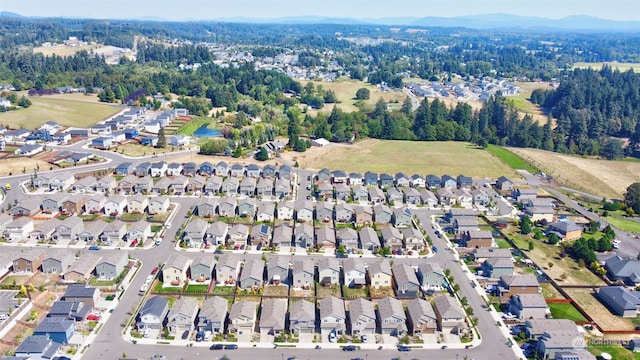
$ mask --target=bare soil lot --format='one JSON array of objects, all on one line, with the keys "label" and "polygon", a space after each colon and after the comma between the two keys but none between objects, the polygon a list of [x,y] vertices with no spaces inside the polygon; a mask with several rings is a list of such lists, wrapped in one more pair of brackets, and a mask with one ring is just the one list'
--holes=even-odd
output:
[{"label": "bare soil lot", "polygon": [[594,320],[604,331],[611,330],[634,330],[634,325],[631,318],[623,318],[612,314],[609,309],[605,306],[596,298],[591,290],[587,289],[565,289],[565,290],[577,304],[581,306]]},{"label": "bare soil lot", "polygon": [[508,148],[513,152],[520,156],[551,176],[559,182],[573,188],[609,198],[621,198],[629,185],[640,180],[640,163],[627,161],[611,161],[561,154],[542,150],[523,148]]}]

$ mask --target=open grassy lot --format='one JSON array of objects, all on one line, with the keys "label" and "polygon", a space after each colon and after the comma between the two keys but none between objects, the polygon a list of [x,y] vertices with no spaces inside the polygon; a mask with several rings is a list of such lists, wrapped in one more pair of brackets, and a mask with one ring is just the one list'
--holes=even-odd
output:
[{"label": "open grassy lot", "polygon": [[289,293],[289,287],[285,285],[270,285],[265,287],[265,292],[263,293],[267,296],[270,296],[287,297]]},{"label": "open grassy lot", "polygon": [[640,181],[640,163],[628,161],[611,161],[561,154],[542,150],[525,148],[508,148],[513,152],[539,169],[553,176],[555,180],[572,188],[608,198],[622,198],[626,189],[631,183]]},{"label": "open grassy lot", "polygon": [[488,145],[487,151],[497,157],[507,165],[513,169],[522,169],[534,174],[540,171],[533,166],[532,166],[527,162],[517,155],[510,151],[502,147],[494,145]]},{"label": "open grassy lot", "polygon": [[620,345],[606,344],[588,344],[588,351],[594,355],[599,356],[602,352],[607,353],[611,355],[612,359],[619,360],[636,360],[640,359],[640,354],[636,353],[633,353],[629,350],[624,348]]},{"label": "open grassy lot", "polygon": [[0,123],[11,128],[25,128],[32,129],[38,127],[47,121],[51,120],[67,126],[89,127],[100,121],[113,115],[122,109],[118,106],[94,103],[87,101],[68,100],[64,97],[50,96],[52,97],[29,97],[33,104],[28,108],[0,113]]},{"label": "open grassy lot", "polygon": [[542,289],[542,294],[545,298],[546,299],[564,299],[564,296],[549,282],[544,282],[539,284]]},{"label": "open grassy lot", "polygon": [[640,233],[640,222],[625,219],[618,216],[609,216],[605,218],[607,222],[620,229],[629,232]]},{"label": "open grassy lot", "polygon": [[328,287],[322,286],[316,283],[316,297],[319,299],[330,296],[342,297],[341,290],[340,286],[334,284],[334,285]]},{"label": "open grassy lot", "polygon": [[448,174],[455,176],[462,172],[467,176],[480,177],[498,177],[502,175],[509,177],[519,177],[516,173],[502,162],[491,154],[468,143],[456,142],[430,142],[392,141],[372,139],[368,139],[352,145],[335,144],[322,148],[314,147],[304,153],[287,153],[282,156],[298,161],[301,167],[314,169],[329,168],[363,172],[368,171],[396,173],[401,171],[410,174]]},{"label": "open grassy lot", "polygon": [[[378,88],[363,81],[349,80],[341,80],[332,82],[311,81],[316,88],[320,85],[325,90],[333,90],[339,102],[336,106],[340,109],[346,112],[351,112],[359,110],[354,104],[357,100],[355,100],[355,95],[358,89],[362,88],[366,88],[370,90],[370,99],[363,102],[368,106],[373,106],[378,102],[381,97],[386,103],[399,102],[399,106],[407,96],[401,91],[395,90],[384,92]],[[323,112],[330,113],[335,104],[325,104],[323,108],[318,110],[311,110],[308,112],[314,116],[319,112]],[[303,87],[310,81],[301,81]]]},{"label": "open grassy lot", "polygon": [[235,286],[215,286],[211,292],[215,295],[233,295],[235,292]]},{"label": "open grassy lot", "polygon": [[[568,256],[564,258],[559,257],[560,247],[546,244],[527,235],[520,234],[518,229],[510,225],[504,232],[515,244],[519,248],[535,263],[539,266],[543,268],[547,275],[554,279],[561,285],[576,285],[605,286],[606,284],[589,270],[580,266],[577,262]],[[528,244],[530,240],[534,242],[534,250],[528,250]],[[548,266],[549,261],[553,263],[553,267]]]},{"label": "open grassy lot", "polygon": [[596,298],[594,293],[589,289],[583,289],[567,288],[565,290],[574,302],[583,308],[588,315],[604,330],[634,330],[634,323],[632,318],[624,318],[612,314],[609,309],[605,306]]},{"label": "open grassy lot", "polygon": [[588,320],[577,310],[573,304],[569,303],[548,303],[551,313],[554,319],[567,319],[576,322],[584,322]]},{"label": "open grassy lot", "polygon": [[63,44],[58,45],[50,46],[42,46],[33,48],[33,53],[41,53],[46,56],[56,55],[61,56],[70,56],[80,51],[85,50],[90,52],[101,47],[101,45],[91,45],[71,46],[67,46]]},{"label": "open grassy lot", "polygon": [[640,63],[630,63],[608,62],[596,62],[592,63],[582,62],[578,62],[573,65],[573,68],[588,68],[590,67],[594,69],[601,69],[605,65],[609,65],[613,69],[617,69],[622,72],[632,69],[636,72],[640,71]]}]

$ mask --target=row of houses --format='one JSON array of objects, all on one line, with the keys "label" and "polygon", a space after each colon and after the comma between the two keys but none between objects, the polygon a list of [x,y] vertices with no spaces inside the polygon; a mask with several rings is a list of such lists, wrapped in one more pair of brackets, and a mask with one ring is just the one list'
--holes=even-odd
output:
[{"label": "row of houses", "polygon": [[28,217],[20,217],[15,220],[5,214],[0,214],[0,221],[8,220],[4,225],[0,222],[0,227],[4,239],[9,242],[27,240],[31,240],[39,242],[83,241],[87,243],[95,243],[99,241],[106,244],[116,244],[122,240],[129,242],[144,243],[152,234],[150,222],[142,220],[129,224],[119,220],[107,222],[100,219],[84,222],[80,217],[70,216],[62,220],[55,218],[36,222]]},{"label": "row of houses", "polygon": [[86,281],[93,277],[103,280],[111,280],[116,278],[124,272],[129,263],[128,257],[126,253],[111,253],[104,255],[98,255],[94,253],[87,253],[77,258],[73,252],[56,249],[47,251],[35,248],[30,249],[18,252],[12,255],[11,264],[11,270],[15,273],[20,274],[41,272],[47,274],[58,274],[63,282],[69,282]]},{"label": "row of houses", "polygon": [[220,285],[236,285],[242,289],[259,288],[266,284],[286,285],[299,289],[310,289],[317,283],[322,286],[343,285],[352,288],[368,286],[376,289],[383,288],[394,288],[399,297],[411,298],[419,296],[421,289],[441,290],[446,286],[446,279],[443,271],[437,264],[424,262],[415,269],[405,264],[390,264],[386,259],[366,265],[361,258],[348,258],[342,263],[335,258],[323,258],[316,264],[310,261],[298,260],[291,263],[284,257],[272,257],[265,266],[264,260],[250,260],[242,261],[234,255],[223,256],[218,262],[212,255],[203,254],[193,259],[180,254],[174,254],[167,261],[162,270],[161,278],[165,287],[181,286],[188,282],[207,282],[214,281]]},{"label": "row of houses", "polygon": [[137,176],[143,176],[150,175],[154,177],[165,176],[173,176],[182,175],[190,177],[198,175],[207,176],[216,175],[222,177],[243,177],[243,176],[256,178],[261,177],[269,178],[292,179],[292,168],[288,165],[282,165],[278,167],[271,165],[267,165],[261,168],[258,164],[251,164],[245,165],[236,163],[232,164],[222,161],[215,164],[208,162],[197,164],[193,162],[181,163],[167,163],[163,161],[153,162],[143,162],[134,166],[131,162],[126,162],[118,165],[115,169],[115,175],[125,175],[134,174]]},{"label": "row of houses", "polygon": [[[109,215],[120,215],[126,212],[133,213],[163,214],[168,211],[170,204],[170,198],[166,196],[161,196],[149,197],[140,195],[140,196],[127,197],[118,194],[106,196],[99,194],[90,196],[82,194],[71,194],[62,192],[47,195],[42,198],[33,197],[20,202],[7,211],[10,216],[33,216],[40,212],[47,214],[56,214],[61,213],[67,215],[96,214],[103,213]],[[0,228],[5,218],[0,215]]]},{"label": "row of houses", "polygon": [[455,298],[445,295],[434,298],[433,305],[424,299],[413,299],[408,302],[405,310],[400,300],[392,297],[385,297],[374,302],[361,298],[348,301],[332,296],[320,299],[315,303],[304,300],[289,303],[288,299],[278,298],[264,299],[260,302],[243,300],[237,301],[229,308],[227,299],[217,296],[207,298],[199,309],[197,300],[189,297],[183,297],[177,300],[170,309],[168,299],[158,296],[150,297],[143,305],[136,318],[137,328],[141,330],[148,329],[160,330],[166,327],[173,336],[196,330],[217,333],[252,333],[256,331],[277,336],[286,331],[296,334],[312,334],[316,332],[332,332],[336,334],[366,335],[379,333],[400,337],[406,334],[418,335],[433,333],[440,331],[461,334],[468,330],[464,312]]},{"label": "row of houses", "polygon": [[76,323],[83,321],[87,316],[95,307],[100,298],[100,293],[99,289],[82,285],[72,285],[67,287],[65,292],[61,299],[53,303],[46,317],[33,330],[33,334],[25,338],[14,351],[14,357],[21,359],[53,359],[63,355],[61,346],[67,345],[76,333]]},{"label": "row of houses", "polygon": [[470,189],[474,186],[472,178],[463,175],[459,175],[455,178],[448,175],[439,176],[431,174],[425,176],[417,174],[410,176],[401,172],[394,175],[384,173],[380,174],[369,171],[363,174],[354,172],[348,174],[344,171],[340,170],[331,170],[324,168],[315,175],[315,180],[316,184],[327,182],[333,184],[337,184],[342,183],[351,185],[378,186],[382,188],[391,187],[398,187],[429,188],[433,189],[442,188],[453,189],[457,188],[464,189]]}]

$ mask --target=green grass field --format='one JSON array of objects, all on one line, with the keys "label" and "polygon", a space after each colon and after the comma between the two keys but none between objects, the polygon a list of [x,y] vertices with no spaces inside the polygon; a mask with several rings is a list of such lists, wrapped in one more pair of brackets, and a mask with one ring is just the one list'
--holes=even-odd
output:
[{"label": "green grass field", "polygon": [[193,133],[204,124],[211,124],[211,119],[203,118],[194,118],[194,119],[184,125],[179,129],[175,132],[179,134],[184,134],[189,136],[193,136]]},{"label": "green grass field", "polygon": [[588,320],[577,310],[573,304],[569,303],[548,303],[551,313],[554,319],[567,319],[576,322],[584,322]]},{"label": "green grass field", "polygon": [[611,66],[612,69],[617,69],[622,72],[632,69],[636,72],[640,71],[640,63],[629,63],[607,62],[596,62],[592,63],[582,62],[578,62],[573,65],[573,68],[588,68],[590,67],[594,69],[598,69],[602,68],[604,64]]},{"label": "green grass field", "polygon": [[588,351],[594,355],[598,356],[604,352],[610,354],[612,357],[612,359],[619,360],[640,360],[640,353],[633,353],[629,350],[624,348],[620,345],[614,345],[606,344],[600,345],[588,344]]},{"label": "green grass field", "polygon": [[33,104],[27,109],[22,109],[0,113],[0,122],[3,126],[7,126],[13,128],[25,128],[32,129],[38,127],[48,121],[55,121],[62,125],[82,127],[89,127],[104,119],[110,117],[122,109],[118,106],[81,101],[70,100],[53,96],[49,97],[29,97]]},{"label": "green grass field", "polygon": [[640,222],[634,221],[612,216],[607,216],[605,220],[616,227],[624,231],[638,233],[640,233]]},{"label": "green grass field", "polygon": [[301,156],[300,160],[301,166],[320,169],[326,167],[332,169],[338,169],[363,172],[369,171],[394,173],[401,172],[408,174],[449,174],[456,177],[460,173],[474,177],[482,177],[517,176],[509,167],[488,152],[469,143],[457,142],[390,141],[370,139],[353,145],[337,146],[331,149],[326,153],[308,160]]},{"label": "green grass field", "polygon": [[534,174],[539,172],[539,170],[525,161],[521,158],[508,150],[498,146],[494,145],[490,145],[487,147],[487,151],[498,158],[506,164],[513,169],[522,169]]},{"label": "green grass field", "polygon": [[[374,106],[377,101],[381,98],[386,102],[397,102],[402,103],[406,97],[403,92],[396,90],[385,92],[374,86],[363,81],[349,80],[340,80],[332,82],[316,81],[311,81],[316,87],[321,86],[325,90],[331,90],[335,93],[339,103],[335,105],[340,109],[346,112],[351,112],[359,110],[354,104],[356,102],[355,95],[358,89],[362,88],[366,88],[370,90],[370,99],[363,102],[368,106]],[[326,104],[321,110],[313,110],[308,111],[315,116],[318,111],[328,113],[332,111],[334,104]],[[303,87],[309,81],[300,81]]]}]

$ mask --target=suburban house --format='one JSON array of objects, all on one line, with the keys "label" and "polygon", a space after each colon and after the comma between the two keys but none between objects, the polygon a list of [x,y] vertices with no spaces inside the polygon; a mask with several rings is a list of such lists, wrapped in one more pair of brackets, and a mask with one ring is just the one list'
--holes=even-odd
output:
[{"label": "suburban house", "polygon": [[375,334],[376,328],[376,317],[375,308],[373,302],[362,298],[358,298],[348,303],[349,313],[349,332],[353,335],[371,335]]},{"label": "suburban house", "polygon": [[335,185],[335,198],[338,200],[346,201],[350,200],[351,196],[351,188],[345,183],[340,183]]},{"label": "suburban house", "polygon": [[439,202],[439,204],[445,206],[445,205],[450,206],[455,204],[456,200],[456,198],[452,191],[447,188],[443,187],[442,188],[438,188],[435,193],[435,195]]},{"label": "suburban house", "polygon": [[346,330],[346,315],[343,300],[333,296],[329,296],[318,300],[319,312],[319,320],[321,332],[332,332],[338,335],[344,334]]},{"label": "suburban house", "polygon": [[40,241],[40,242],[52,240],[51,239],[56,229],[62,222],[62,221],[56,218],[51,218],[51,219],[40,222],[31,233],[30,231],[28,238],[32,240]]},{"label": "suburban house", "polygon": [[263,260],[247,260],[244,264],[240,275],[238,283],[238,287],[242,289],[257,289],[263,286],[263,279],[264,267],[265,265]]},{"label": "suburban house", "polygon": [[230,242],[236,250],[237,249],[242,248],[247,245],[249,234],[249,230],[248,226],[240,223],[237,223],[230,228],[229,234],[229,238]]},{"label": "suburban house", "polygon": [[161,177],[166,175],[167,167],[167,163],[163,161],[159,161],[159,162],[152,163],[150,167],[150,175],[153,177]]},{"label": "suburban house", "polygon": [[396,296],[404,298],[411,297],[409,298],[417,297],[419,293],[420,288],[420,284],[418,280],[417,276],[413,268],[407,264],[397,263],[393,265],[392,270],[394,277],[394,281],[396,288]]},{"label": "suburban house", "polygon": [[253,200],[255,199],[249,198],[245,198],[238,201],[237,212],[239,216],[244,217],[251,219],[254,218],[257,208],[256,201]]},{"label": "suburban house", "polygon": [[85,211],[90,214],[94,214],[99,213],[101,212],[106,202],[106,198],[105,196],[101,194],[97,194],[90,197],[86,199],[85,204]]},{"label": "suburban house", "polygon": [[285,329],[288,300],[286,299],[280,299],[270,298],[262,301],[262,309],[259,324],[260,333],[263,333],[276,336],[282,333]]},{"label": "suburban house", "polygon": [[392,216],[392,224],[397,227],[406,227],[411,226],[412,222],[412,214],[409,208],[394,208]]},{"label": "suburban house", "polygon": [[243,178],[239,185],[239,193],[242,194],[249,196],[253,195],[255,193],[256,185],[257,183],[255,178],[250,177],[247,177]]},{"label": "suburban house", "polygon": [[192,247],[199,247],[203,243],[209,224],[207,221],[197,218],[189,222],[189,224],[185,227],[182,235],[182,239]]},{"label": "suburban house", "polygon": [[62,276],[62,279],[66,282],[86,282],[92,277],[94,272],[97,265],[101,259],[101,256],[93,254],[84,254],[76,260],[67,270]]},{"label": "suburban house", "polygon": [[40,268],[45,257],[45,251],[41,249],[35,248],[29,248],[22,251],[14,258],[13,263],[13,272],[18,273],[33,273],[38,272]]},{"label": "suburban house", "polygon": [[19,217],[19,218],[7,224],[5,229],[2,234],[4,239],[8,242],[11,242],[15,240],[22,240],[27,238],[30,233],[34,230],[34,223],[32,219],[27,217]]},{"label": "suburban house", "polygon": [[273,232],[272,245],[277,248],[284,246],[291,246],[293,234],[293,230],[290,226],[285,224],[280,225],[275,227]]},{"label": "suburban house", "polygon": [[330,286],[335,284],[339,284],[340,274],[340,266],[337,258],[322,257],[318,262],[318,282],[323,286]]},{"label": "suburban house", "polygon": [[106,225],[102,233],[99,237],[101,241],[108,244],[117,243],[122,240],[126,233],[126,224],[120,220],[114,220]]},{"label": "suburban house", "polygon": [[198,331],[210,331],[214,334],[223,333],[228,313],[228,300],[219,296],[205,298],[198,316]]},{"label": "suburban house", "polygon": [[345,260],[343,266],[344,280],[343,284],[348,287],[353,288],[360,288],[366,285],[366,273],[363,260],[359,258],[352,257]]},{"label": "suburban house", "polygon": [[198,283],[202,283],[211,281],[216,261],[215,257],[211,255],[202,254],[194,258],[190,265],[189,274],[190,274],[189,278],[194,281]]},{"label": "suburban house", "polygon": [[386,194],[387,200],[389,204],[394,205],[402,205],[403,203],[404,197],[402,192],[396,188],[395,187],[391,187],[387,189]]},{"label": "suburban house", "polygon": [[527,275],[509,275],[501,276],[497,285],[496,288],[497,295],[501,297],[501,302],[506,303],[512,295],[523,294],[534,294],[538,293],[539,284],[537,278],[533,275],[525,274]]},{"label": "suburban house", "polygon": [[208,178],[207,178],[205,182],[204,183],[204,192],[210,195],[215,193],[219,193],[221,191],[223,182],[224,182],[223,178],[220,176],[212,176]]},{"label": "suburban house", "polygon": [[346,251],[351,252],[355,251],[359,248],[358,239],[358,234],[356,230],[352,228],[342,228],[337,231],[336,237],[339,245],[344,247]]},{"label": "suburban house", "polygon": [[358,184],[358,185],[353,186],[352,193],[353,201],[356,202],[365,202],[369,200],[369,193],[367,189],[367,188],[362,185]]},{"label": "suburban house", "polygon": [[421,198],[420,194],[414,187],[403,188],[404,198],[404,202],[408,204],[417,205],[421,204]]},{"label": "suburban house", "polygon": [[457,188],[457,180],[450,176],[445,174],[441,178],[441,187],[444,188],[449,189],[453,189]]},{"label": "suburban house", "polygon": [[403,236],[401,232],[396,228],[392,226],[388,226],[381,229],[381,235],[383,242],[384,246],[387,247],[393,251],[397,251],[404,248],[403,240]]},{"label": "suburban house", "polygon": [[[81,193],[84,193],[92,191],[95,188],[97,180],[94,176],[89,175],[82,178],[77,181],[73,186],[73,191]],[[113,177],[109,176],[109,178],[116,180]]]},{"label": "suburban house", "polygon": [[310,261],[300,260],[296,260],[293,262],[292,273],[292,286],[299,289],[310,289],[314,282],[314,271],[315,271],[313,263]]},{"label": "suburban house", "polygon": [[391,209],[387,206],[383,204],[378,204],[373,207],[374,217],[375,223],[379,224],[383,224],[390,223],[392,218],[392,213]]},{"label": "suburban house", "polygon": [[100,298],[100,289],[93,287],[89,287],[84,284],[78,284],[80,285],[73,284],[75,285],[68,285],[66,290],[61,300],[66,301],[82,301],[86,305],[95,308]]},{"label": "suburban house", "polygon": [[79,241],[83,241],[86,243],[94,243],[98,241],[99,237],[103,232],[106,227],[107,227],[108,223],[102,220],[98,219],[99,220],[90,221],[86,222],[86,226],[84,228],[77,236]]},{"label": "suburban house", "polygon": [[485,230],[472,229],[461,232],[457,235],[460,246],[465,247],[471,248],[488,247],[492,247],[493,243],[493,236],[491,231]]},{"label": "suburban house", "polygon": [[318,248],[331,249],[335,249],[336,245],[336,240],[335,233],[334,229],[328,226],[319,226],[316,230],[316,244]]},{"label": "suburban house", "polygon": [[34,198],[29,198],[20,202],[9,210],[9,214],[12,216],[30,216],[34,215],[40,211],[41,206],[41,202],[38,198],[32,197]]},{"label": "suburban house", "polygon": [[199,174],[209,176],[213,174],[215,169],[213,165],[212,164],[208,162],[204,162],[199,166],[198,171]]},{"label": "suburban house", "polygon": [[383,191],[380,188],[376,187],[371,187],[369,188],[368,189],[368,193],[369,201],[375,204],[380,204],[385,202],[386,198]]},{"label": "suburban house", "polygon": [[80,232],[83,230],[84,224],[82,218],[75,216],[70,216],[63,220],[56,228],[52,236],[52,240],[56,241],[67,240],[75,240]]},{"label": "suburban house", "polygon": [[257,309],[260,303],[253,301],[240,300],[242,301],[236,301],[232,306],[229,315],[229,332],[234,333],[242,333],[246,332],[251,333],[254,331],[255,325],[257,318]]},{"label": "suburban house", "polygon": [[235,216],[236,204],[236,199],[233,197],[227,197],[222,199],[220,203],[218,205],[218,214],[223,217],[233,217]]},{"label": "suburban house", "polygon": [[352,186],[357,185],[362,185],[363,183],[363,177],[361,173],[353,172],[348,175],[348,184]]},{"label": "suburban house", "polygon": [[198,174],[198,166],[193,162],[188,162],[183,165],[183,172],[182,170],[183,175],[188,176],[190,177],[195,176]]},{"label": "suburban house", "polygon": [[437,290],[441,289],[446,283],[446,277],[443,270],[438,263],[425,262],[421,262],[418,266],[417,276],[418,276],[421,285],[424,290],[432,289]]},{"label": "suburban house", "polygon": [[383,259],[380,261],[371,263],[368,267],[369,283],[373,288],[378,289],[381,287],[391,287],[393,275],[389,261],[387,259]]},{"label": "suburban house", "polygon": [[314,211],[314,206],[312,201],[308,200],[304,200],[296,204],[296,218],[297,222],[309,222],[313,221]]},{"label": "suburban house", "polygon": [[256,246],[259,249],[269,246],[271,240],[272,230],[271,226],[264,224],[255,224],[252,228],[250,236],[250,242],[252,246]]},{"label": "suburban house", "polygon": [[597,295],[601,302],[605,304],[614,314],[624,317],[636,317],[640,308],[640,291],[633,291],[621,286],[605,286],[599,288]]},{"label": "suburban house", "polygon": [[402,230],[402,234],[404,238],[405,248],[408,250],[414,250],[419,252],[423,250],[425,246],[425,241],[424,237],[420,231],[421,230],[411,227]]},{"label": "suburban house", "polygon": [[95,267],[95,273],[99,279],[114,279],[119,277],[124,271],[129,262],[128,255],[123,252],[112,252],[108,253],[101,258]]},{"label": "suburban house", "polygon": [[458,188],[463,189],[470,189],[473,185],[473,178],[462,175],[458,175],[456,179]]},{"label": "suburban house", "polygon": [[127,205],[127,199],[121,195],[117,194],[108,197],[105,202],[104,206],[104,210],[106,215],[120,215],[124,213]]},{"label": "suburban house", "polygon": [[[61,354],[60,348],[61,344],[52,340],[48,335],[32,335],[25,338],[14,351],[14,356],[7,357],[7,360],[13,359],[16,360],[46,360],[60,358],[56,356]],[[2,107],[1,102],[0,107]]]},{"label": "suburban house", "polygon": [[297,224],[294,229],[294,242],[296,247],[304,248],[308,249],[314,246],[314,231],[313,226],[306,223]]},{"label": "suburban house", "polygon": [[120,192],[128,193],[134,191],[134,188],[136,185],[138,178],[136,175],[128,174],[130,175],[126,175],[121,179],[119,180],[117,186],[117,190]]},{"label": "suburban house", "polygon": [[473,217],[455,217],[453,220],[453,229],[454,233],[458,236],[466,232],[478,230],[478,222],[477,218]]},{"label": "suburban house", "polygon": [[461,306],[454,297],[447,295],[440,295],[433,300],[435,315],[436,313],[437,322],[439,331],[452,333],[456,334],[460,334],[465,332],[467,328],[467,325],[465,321],[466,316]]},{"label": "suburban house", "polygon": [[513,182],[505,176],[500,176],[496,181],[495,186],[496,190],[503,192],[509,192],[512,190],[513,186]]},{"label": "suburban house", "polygon": [[69,343],[75,332],[75,321],[60,317],[45,317],[43,321],[38,324],[33,331],[33,336],[45,336],[55,343],[65,345]]},{"label": "suburban house", "polygon": [[151,236],[151,224],[144,220],[140,220],[131,224],[125,236],[127,240],[131,243],[142,244]]},{"label": "suburban house", "polygon": [[515,267],[513,261],[509,258],[491,258],[486,260],[482,264],[481,268],[482,270],[482,274],[484,277],[497,279],[503,276],[515,275],[514,274]]},{"label": "suburban house", "polygon": [[263,167],[262,174],[264,178],[275,178],[276,176],[276,170],[275,166],[271,165],[266,165]]},{"label": "suburban house", "polygon": [[442,187],[441,186],[441,178],[435,175],[431,174],[426,176],[425,180],[426,184],[425,186],[433,189]]},{"label": "suburban house", "polygon": [[262,202],[258,207],[256,213],[256,221],[261,222],[273,222],[275,215],[275,204],[271,202]]},{"label": "suburban house", "polygon": [[260,178],[256,186],[256,195],[260,197],[268,197],[272,196],[274,187],[274,184],[273,179],[267,178]]},{"label": "suburban house", "polygon": [[350,204],[344,203],[340,203],[336,205],[335,212],[335,220],[338,222],[348,223],[352,222],[355,213],[353,208]]},{"label": "suburban house", "polygon": [[133,172],[135,168],[131,162],[126,162],[119,164],[115,169],[115,174],[118,175],[127,175]]},{"label": "suburban house", "polygon": [[293,202],[289,201],[285,202],[280,202],[278,203],[277,212],[277,218],[283,220],[291,220],[294,218],[294,214],[295,206]]},{"label": "suburban house", "polygon": [[373,211],[371,207],[367,205],[363,206],[356,206],[354,210],[355,220],[355,224],[358,225],[372,225],[373,223]]},{"label": "suburban house", "polygon": [[619,256],[616,255],[607,259],[605,262],[605,267],[610,276],[622,281],[630,286],[634,286],[640,283],[640,260],[634,259],[623,259]]},{"label": "suburban house", "polygon": [[524,328],[525,333],[527,339],[537,339],[545,334],[545,332],[551,331],[552,332],[563,331],[567,333],[572,333],[576,331],[577,327],[576,323],[574,321],[565,319],[529,319],[525,321]]},{"label": "suburban house", "polygon": [[404,312],[403,306],[401,301],[393,297],[385,297],[378,302],[379,325],[382,334],[386,334],[400,338],[407,332],[406,320],[406,316]]},{"label": "suburban house", "polygon": [[367,186],[378,186],[378,174],[373,172],[367,171],[364,175],[364,185]]},{"label": "suburban house", "polygon": [[276,198],[281,199],[288,197],[291,193],[291,183],[289,179],[285,178],[280,178],[276,180],[274,189],[275,195]]},{"label": "suburban house", "polygon": [[423,299],[417,298],[406,303],[408,319],[407,323],[409,326],[411,335],[431,334],[435,333],[437,326],[437,317],[430,303]]},{"label": "suburban house", "polygon": [[276,285],[285,284],[289,284],[289,261],[287,258],[280,256],[275,256],[268,259],[267,264],[267,278],[269,283]]},{"label": "suburban house", "polygon": [[167,314],[167,323],[166,325],[169,330],[169,333],[175,336],[181,336],[183,333],[193,331],[195,326],[196,317],[199,310],[198,301],[192,297],[184,296],[177,299]]},{"label": "suburban house", "polygon": [[379,249],[381,246],[380,240],[375,230],[369,226],[365,226],[360,230],[358,234],[359,236],[360,246],[362,249],[366,249],[372,251],[375,249]]},{"label": "suburban house", "polygon": [[46,274],[59,274],[64,273],[75,260],[75,255],[71,252],[60,249],[56,249],[47,252],[41,263],[42,268],[42,272]]},{"label": "suburban house", "polygon": [[509,312],[521,320],[530,319],[545,319],[550,312],[544,297],[540,294],[518,294],[511,297],[507,305]]},{"label": "suburban house", "polygon": [[84,213],[84,206],[86,199],[85,195],[79,194],[72,195],[63,202],[61,207],[63,214],[72,215],[80,215]]},{"label": "suburban house", "polygon": [[231,255],[227,255],[220,258],[216,266],[216,280],[217,284],[223,285],[233,285],[235,286],[239,270],[239,266],[240,262],[235,256]]},{"label": "suburban house", "polygon": [[129,213],[145,213],[146,210],[149,202],[149,197],[144,195],[138,194],[137,194],[130,199],[128,203],[127,209]]},{"label": "suburban house", "polygon": [[303,299],[292,303],[289,310],[289,330],[295,334],[313,334],[315,331],[315,307],[313,303]]},{"label": "suburban house", "polygon": [[188,271],[190,264],[192,260],[184,255],[178,254],[172,254],[167,260],[162,270],[162,274],[163,286],[166,287],[170,286],[177,287],[182,286],[187,279]]},{"label": "suburban house", "polygon": [[69,197],[69,194],[63,193],[55,193],[47,196],[42,202],[42,212],[49,214],[57,214],[60,210],[64,201]]},{"label": "suburban house", "polygon": [[471,254],[476,264],[480,264],[490,258],[505,258],[512,259],[511,249],[491,248],[478,248],[473,250]]},{"label": "suburban house", "polygon": [[196,205],[195,209],[195,213],[199,216],[205,218],[211,218],[215,216],[218,205],[218,199],[213,199],[210,201],[203,201]]},{"label": "suburban house", "polygon": [[[188,179],[186,190],[188,192],[194,193],[198,192],[203,191],[205,185],[207,181],[208,180],[204,177],[200,175],[194,175],[196,176],[190,177]],[[216,190],[212,192],[216,192],[218,190]]]},{"label": "suburban house", "polygon": [[480,189],[476,188],[475,188],[470,191],[470,192],[473,198],[473,203],[477,206],[488,206],[490,202],[490,198],[488,194],[484,191]]},{"label": "suburban house", "polygon": [[334,219],[333,218],[334,207],[332,202],[328,201],[322,201],[324,202],[319,202],[316,207],[316,220],[318,221],[325,222],[329,222]]},{"label": "suburban house", "polygon": [[90,306],[86,306],[83,301],[55,301],[51,306],[51,308],[47,314],[47,317],[61,317],[76,321],[76,322],[83,321],[92,309]]},{"label": "suburban house", "polygon": [[561,241],[567,241],[579,239],[582,235],[583,228],[571,221],[560,221],[548,224],[548,233],[555,233]]},{"label": "suburban house", "polygon": [[169,197],[163,196],[155,196],[151,198],[148,207],[148,212],[150,215],[159,214],[163,214],[167,212],[170,204],[170,200]]}]

